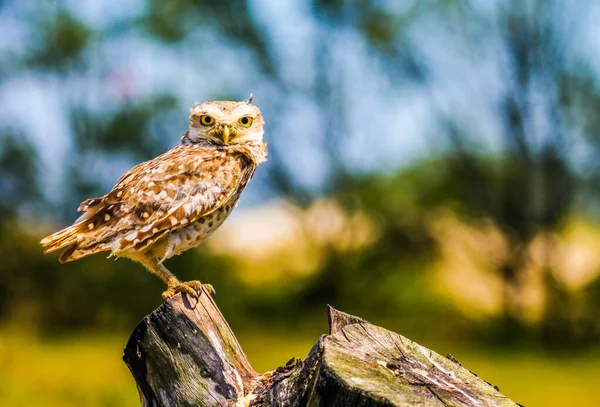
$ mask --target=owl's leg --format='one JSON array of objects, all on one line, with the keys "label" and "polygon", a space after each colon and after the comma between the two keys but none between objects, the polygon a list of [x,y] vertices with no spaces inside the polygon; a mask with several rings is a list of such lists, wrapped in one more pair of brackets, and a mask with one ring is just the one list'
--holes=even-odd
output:
[{"label": "owl's leg", "polygon": [[162,293],[162,297],[166,299],[180,292],[184,293],[192,297],[197,298],[202,287],[210,294],[214,294],[215,291],[211,284],[202,284],[199,280],[194,280],[186,282],[182,282],[174,275],[157,259],[149,259],[142,262],[147,269],[164,281],[167,286],[167,290]]}]

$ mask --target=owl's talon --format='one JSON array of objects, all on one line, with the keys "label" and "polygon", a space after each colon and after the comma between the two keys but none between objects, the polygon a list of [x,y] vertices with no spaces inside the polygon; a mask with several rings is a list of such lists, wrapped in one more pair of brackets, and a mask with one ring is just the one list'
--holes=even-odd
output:
[{"label": "owl's talon", "polygon": [[213,297],[216,297],[216,291],[212,285],[210,284],[202,284],[202,286],[207,293]]},{"label": "owl's talon", "polygon": [[196,291],[200,291],[203,285],[200,281],[196,280],[190,280],[192,281],[183,282],[182,284],[189,286],[191,288]]},{"label": "owl's talon", "polygon": [[193,281],[182,282],[178,282],[168,286],[168,289],[163,292],[162,296],[165,300],[178,293],[184,293],[193,298],[198,298],[200,291],[202,288],[210,295],[214,297],[216,294],[216,292],[211,284],[203,284],[197,280],[191,280]]},{"label": "owl's talon", "polygon": [[199,281],[190,281],[188,282],[178,282],[168,286],[168,289],[163,292],[162,295],[163,299],[167,299],[178,293],[183,293],[187,294],[190,298],[198,298],[199,294],[199,290],[202,285]]},{"label": "owl's talon", "polygon": [[208,294],[212,296],[216,296],[216,291],[212,285],[210,284],[203,284],[199,281],[197,280],[193,280],[187,282],[181,283],[187,285],[196,291],[196,295],[197,297],[201,289],[204,289]]}]

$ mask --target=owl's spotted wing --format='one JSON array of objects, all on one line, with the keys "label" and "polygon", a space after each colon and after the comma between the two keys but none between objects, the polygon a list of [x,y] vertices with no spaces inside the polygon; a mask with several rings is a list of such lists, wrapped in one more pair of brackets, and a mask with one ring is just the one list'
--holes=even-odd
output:
[{"label": "owl's spotted wing", "polygon": [[[173,232],[216,210],[229,200],[233,194],[245,185],[251,175],[251,167],[243,155],[230,151],[197,146],[179,146],[152,160],[140,164],[123,176],[105,197],[89,199],[83,202],[79,209],[85,212],[74,225],[48,238],[62,233],[64,238],[59,247],[50,247],[51,242],[43,243],[50,251],[70,245],[75,245],[63,254],[62,261],[69,261],[97,251],[111,250],[117,252],[142,249],[169,233]],[[70,228],[72,233],[65,234]]]}]

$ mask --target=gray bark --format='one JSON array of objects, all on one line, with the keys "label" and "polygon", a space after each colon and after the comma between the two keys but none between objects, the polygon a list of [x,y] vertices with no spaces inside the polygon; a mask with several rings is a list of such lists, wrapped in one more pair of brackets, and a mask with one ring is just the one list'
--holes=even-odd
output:
[{"label": "gray bark", "polygon": [[210,295],[203,291],[197,301],[179,294],[171,298],[139,323],[126,346],[123,358],[137,383],[142,406],[154,407],[189,406],[315,407],[370,406],[487,406],[491,407],[518,406],[488,383],[482,380],[461,365],[452,357],[446,358],[402,336],[361,319],[328,307],[330,334],[321,336],[304,361],[293,357],[286,365],[262,374],[255,373],[231,330]]}]

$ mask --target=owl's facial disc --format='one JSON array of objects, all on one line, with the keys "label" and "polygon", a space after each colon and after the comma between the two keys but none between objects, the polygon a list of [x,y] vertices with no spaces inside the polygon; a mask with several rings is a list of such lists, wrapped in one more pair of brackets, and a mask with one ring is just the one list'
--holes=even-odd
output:
[{"label": "owl's facial disc", "polygon": [[216,101],[193,106],[190,118],[190,127],[188,132],[191,142],[197,142],[201,140],[208,140],[216,144],[226,145],[262,142],[264,122],[260,111],[257,107],[246,102]]}]

